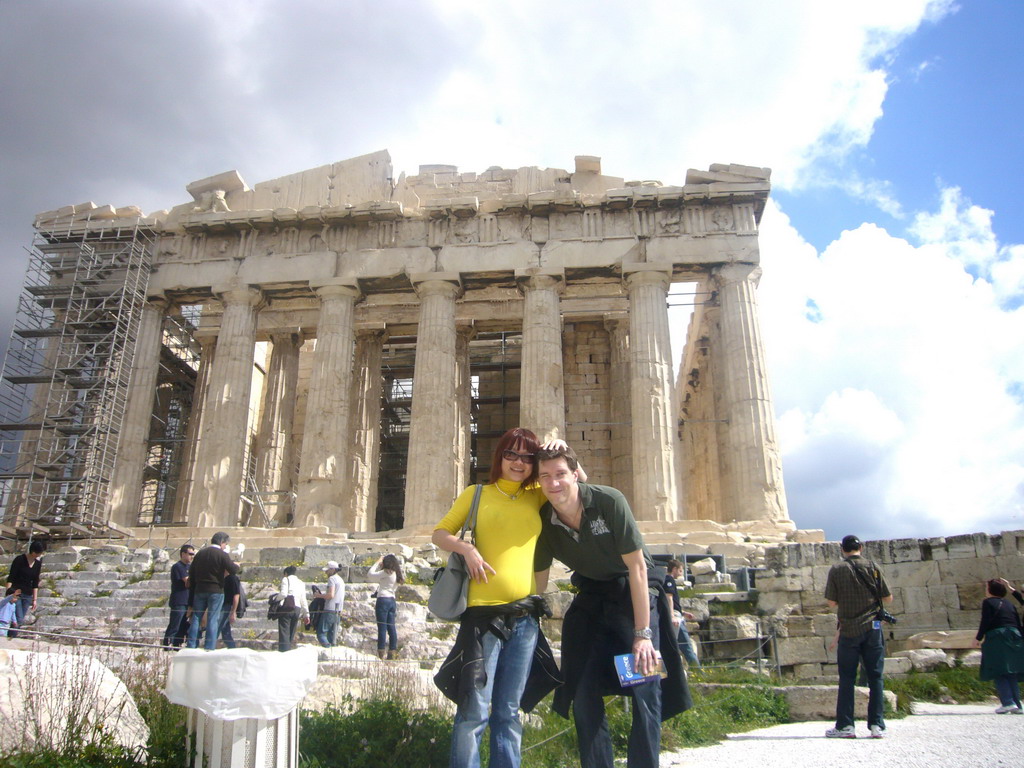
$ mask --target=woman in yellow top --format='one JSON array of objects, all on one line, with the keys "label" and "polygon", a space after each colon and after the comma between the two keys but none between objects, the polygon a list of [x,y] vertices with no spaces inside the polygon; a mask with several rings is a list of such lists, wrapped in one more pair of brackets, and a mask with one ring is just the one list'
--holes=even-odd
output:
[{"label": "woman in yellow top", "polygon": [[472,631],[474,641],[479,643],[486,680],[482,686],[463,685],[452,734],[451,768],[480,768],[479,748],[485,726],[490,725],[490,768],[519,768],[522,731],[518,711],[539,632],[538,620],[522,602],[536,591],[532,556],[541,530],[539,511],[546,499],[536,482],[537,472],[534,456],[541,446],[534,432],[518,427],[505,433],[498,441],[491,467],[489,484],[484,485],[480,498],[475,529],[475,543],[457,538],[472,506],[475,485],[463,491],[433,533],[432,540],[439,548],[464,555],[471,580],[468,591],[468,609],[463,615],[457,644]]}]

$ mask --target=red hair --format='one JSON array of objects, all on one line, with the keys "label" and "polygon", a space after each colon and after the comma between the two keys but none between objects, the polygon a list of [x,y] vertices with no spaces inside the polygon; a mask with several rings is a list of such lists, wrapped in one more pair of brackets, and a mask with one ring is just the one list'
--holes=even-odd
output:
[{"label": "red hair", "polygon": [[[536,434],[525,428],[518,427],[509,430],[498,440],[492,461],[489,478],[490,483],[496,483],[501,476],[502,470],[502,455],[505,450],[514,449],[518,445],[521,453],[529,453],[535,455],[541,447]],[[537,463],[535,459],[528,477],[521,483],[524,487],[536,482],[538,474]]]}]

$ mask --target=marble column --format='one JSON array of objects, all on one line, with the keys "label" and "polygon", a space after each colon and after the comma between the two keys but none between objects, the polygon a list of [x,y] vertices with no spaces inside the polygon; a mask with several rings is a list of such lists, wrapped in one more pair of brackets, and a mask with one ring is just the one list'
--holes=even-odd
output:
[{"label": "marble column", "polygon": [[[296,333],[272,333],[271,337],[272,349],[263,396],[262,416],[256,444],[256,487],[260,492],[275,495],[263,497],[267,516],[279,525],[286,525],[291,511],[289,496],[293,486],[293,454],[292,437],[294,425],[295,398],[298,381],[300,335]],[[259,526],[267,524],[255,514],[252,523]]]},{"label": "marble column", "polygon": [[715,276],[720,307],[720,343],[716,352],[719,364],[715,369],[722,388],[722,418],[726,420],[724,447],[729,468],[728,477],[734,498],[733,518],[739,521],[760,520],[789,520],[783,484],[780,451],[775,433],[774,416],[757,309],[756,288],[761,272],[760,267],[743,264],[731,264],[716,269]]},{"label": "marble column", "polygon": [[191,497],[202,482],[202,473],[197,471],[197,460],[202,439],[202,421],[205,402],[209,387],[210,374],[215,352],[215,338],[200,337],[195,340],[200,344],[200,352],[199,363],[186,432],[183,458],[178,490],[172,515],[172,521],[183,521],[193,526],[198,524],[198,508],[189,515]]},{"label": "marble column", "polygon": [[201,478],[201,487],[195,489],[190,498],[190,519],[195,519],[201,527],[230,527],[238,524],[248,429],[249,403],[253,371],[257,307],[262,299],[261,291],[252,287],[233,287],[222,290],[215,290],[224,307],[204,408],[202,441],[197,458],[197,476]]},{"label": "marble column", "polygon": [[349,505],[345,495],[349,470],[348,458],[354,343],[354,306],[361,292],[350,282],[339,281],[312,285],[321,301],[307,403],[299,476],[296,522],[301,525],[326,525],[338,531],[344,530],[347,523],[343,517]]},{"label": "marble column", "polygon": [[535,432],[542,443],[553,438],[565,438],[565,407],[562,348],[562,327],[559,294],[564,284],[564,277],[554,274],[521,274],[517,272],[517,279],[524,296],[521,380],[520,385],[520,425]]},{"label": "marble column", "polygon": [[142,490],[143,475],[147,459],[149,434],[159,371],[163,324],[167,302],[161,299],[151,299],[142,309],[136,341],[126,407],[119,435],[116,459],[110,485],[108,518],[117,525],[127,527],[136,526]]},{"label": "marble column", "polygon": [[632,425],[631,414],[629,325],[628,316],[624,315],[606,316],[604,323],[609,335],[610,357],[609,408],[610,430],[611,465],[612,474],[611,485],[619,490],[631,501],[633,494],[633,480]]},{"label": "marble column", "polygon": [[373,532],[375,528],[378,487],[382,397],[383,385],[381,374],[383,342],[387,332],[382,328],[356,330],[355,359],[352,389],[351,447],[347,519],[353,532]]},{"label": "marble column", "polygon": [[674,454],[676,441],[672,391],[672,360],[667,308],[667,293],[670,283],[670,271],[664,268],[650,268],[645,265],[633,265],[633,269],[624,266],[630,303],[630,379],[634,473],[633,512],[637,520],[658,521],[674,521],[677,517],[677,489]]},{"label": "marble column", "polygon": [[450,507],[455,495],[453,475],[448,469],[458,461],[457,420],[455,416],[456,398],[456,348],[455,301],[459,291],[458,275],[431,273],[420,277],[413,276],[414,285],[421,302],[416,347],[403,526],[405,530],[431,530]]},{"label": "marble column", "polygon": [[471,424],[472,390],[469,344],[476,331],[473,325],[460,325],[457,329],[455,365],[456,365],[456,404],[455,411],[457,440],[454,487],[461,490],[471,484],[470,474],[471,464]]}]

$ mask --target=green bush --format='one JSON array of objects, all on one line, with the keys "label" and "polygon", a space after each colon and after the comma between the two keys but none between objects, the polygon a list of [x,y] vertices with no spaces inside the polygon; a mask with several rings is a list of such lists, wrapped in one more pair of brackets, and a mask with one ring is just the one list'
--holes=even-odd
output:
[{"label": "green bush", "polygon": [[414,765],[418,768],[445,768],[449,760],[451,721],[450,717],[427,712],[413,712],[405,703],[389,699],[363,701],[352,711],[331,707],[322,712],[303,711],[300,716],[300,764],[305,768],[378,768],[384,764]]}]

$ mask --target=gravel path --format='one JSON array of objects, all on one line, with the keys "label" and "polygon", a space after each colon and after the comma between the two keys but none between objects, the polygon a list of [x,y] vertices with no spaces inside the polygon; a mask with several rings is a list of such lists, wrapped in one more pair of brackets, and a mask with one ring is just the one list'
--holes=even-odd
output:
[{"label": "gravel path", "polygon": [[809,722],[786,724],[730,736],[726,742],[713,746],[661,754],[660,768],[707,768],[711,766],[742,768],[753,766],[760,768],[837,768],[876,768],[881,765],[901,768],[1020,768],[1024,760],[1024,716],[993,714],[994,705],[960,705],[918,704],[912,716],[888,722],[885,739],[869,739],[863,722],[858,722],[858,739],[824,739],[823,734],[833,723]]}]

